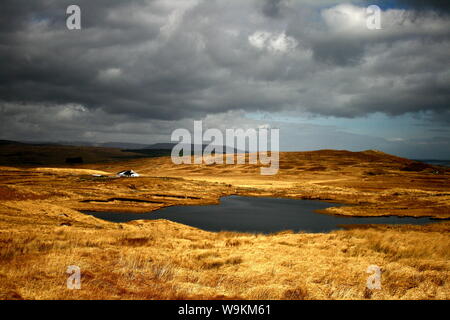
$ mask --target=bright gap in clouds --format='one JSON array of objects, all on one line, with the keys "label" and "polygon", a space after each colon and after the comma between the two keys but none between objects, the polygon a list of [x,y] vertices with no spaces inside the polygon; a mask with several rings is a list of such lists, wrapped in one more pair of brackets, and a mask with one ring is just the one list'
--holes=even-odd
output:
[{"label": "bright gap in clouds", "polygon": [[375,149],[405,157],[417,159],[450,159],[450,128],[444,124],[437,124],[431,125],[426,119],[428,115],[407,114],[393,117],[380,113],[371,114],[365,117],[350,118],[320,117],[306,114],[302,116],[279,113],[254,112],[246,114],[245,118],[270,124],[280,128],[281,142],[281,150],[287,151],[329,149],[345,149],[356,151]]},{"label": "bright gap in clouds", "polygon": [[275,114],[256,112],[245,115],[250,119],[265,121],[265,120],[288,123],[307,124],[322,126],[331,126],[348,133],[366,135],[389,140],[400,139],[405,140],[415,138],[432,138],[436,132],[446,132],[450,133],[450,129],[444,125],[434,125],[431,127],[429,122],[423,119],[423,117],[416,114],[407,114],[399,116],[390,116],[380,113],[371,114],[365,117],[349,118],[325,117],[321,117],[310,115],[301,116],[282,114],[283,113]]}]

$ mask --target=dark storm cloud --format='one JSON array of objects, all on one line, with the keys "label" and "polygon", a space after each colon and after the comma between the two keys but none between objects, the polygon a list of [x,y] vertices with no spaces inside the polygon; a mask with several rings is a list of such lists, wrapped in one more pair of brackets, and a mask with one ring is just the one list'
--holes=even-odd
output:
[{"label": "dark storm cloud", "polygon": [[397,2],[401,5],[405,6],[406,8],[410,8],[418,10],[428,9],[429,10],[437,10],[438,12],[445,13],[449,13],[450,11],[450,2],[446,0],[400,0]]},{"label": "dark storm cloud", "polygon": [[0,7],[0,117],[16,123],[1,132],[27,129],[31,132],[43,132],[46,128],[60,132],[66,128],[74,132],[95,126],[97,131],[135,132],[129,121],[148,121],[149,125],[136,125],[136,131],[169,130],[177,121],[242,111],[296,111],[324,115],[354,117],[379,112],[395,115],[411,112],[428,111],[442,121],[448,121],[449,77],[450,26],[448,17],[438,15],[445,7],[432,2],[434,11],[412,18],[407,13],[391,10],[383,14],[383,30],[368,31],[362,18],[366,8],[353,5],[339,6],[337,1],[293,1],[271,0],[260,1],[144,0],[123,1],[119,0],[77,1],[82,11],[82,30],[70,31],[65,28],[66,7],[74,1],[45,0],[37,1],[2,0]]},{"label": "dark storm cloud", "polygon": [[[240,19],[233,16],[242,8],[235,5],[228,14],[215,10],[220,8],[205,3],[188,15],[181,29],[178,25],[184,14],[183,9],[175,6],[171,10],[153,5],[153,1],[136,1],[126,6],[121,2],[113,2],[108,6],[92,1],[79,2],[82,12],[82,31],[67,31],[64,25],[66,3],[59,1],[35,8],[28,14],[29,23],[16,30],[14,40],[1,50],[3,66],[0,78],[0,96],[7,102],[18,101],[32,103],[79,103],[90,109],[104,108],[109,113],[120,113],[139,118],[172,119],[201,116],[210,112],[225,112],[230,109],[268,107],[275,100],[265,96],[266,89],[259,83],[249,84],[247,90],[243,89],[240,81],[247,81],[238,76],[235,80],[226,75],[239,65],[247,63],[255,54],[246,42],[237,42],[210,22],[212,30],[202,26],[200,20],[208,15],[224,24]],[[218,49],[228,40],[235,41],[239,55],[231,56],[231,48]]]},{"label": "dark storm cloud", "polygon": [[364,50],[365,46],[363,41],[356,41],[353,39],[326,39],[322,40],[314,41],[312,45],[315,59],[319,61],[327,63],[333,65],[345,66],[350,65],[354,65],[359,64],[361,60],[364,56]]},{"label": "dark storm cloud", "polygon": [[283,0],[264,0],[262,6],[262,13],[268,17],[274,18],[278,18],[281,16],[281,12],[282,8],[281,7],[283,4]]}]

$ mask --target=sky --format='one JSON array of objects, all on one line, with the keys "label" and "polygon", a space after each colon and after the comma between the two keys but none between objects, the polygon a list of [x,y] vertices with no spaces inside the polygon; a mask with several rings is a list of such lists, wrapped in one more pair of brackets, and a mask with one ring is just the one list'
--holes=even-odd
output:
[{"label": "sky", "polygon": [[[434,0],[345,1],[329,0],[80,0],[1,0],[0,9],[0,139],[27,141],[66,141],[152,143],[169,142],[171,134],[177,128],[193,129],[193,120],[202,120],[205,128],[255,128],[266,126],[280,129],[280,145],[282,150],[344,149],[354,151],[374,149],[414,159],[450,159],[450,2]],[[66,8],[75,3],[81,8],[81,30],[68,30]],[[368,5],[378,5],[381,9],[381,29],[371,30],[366,26]]]}]

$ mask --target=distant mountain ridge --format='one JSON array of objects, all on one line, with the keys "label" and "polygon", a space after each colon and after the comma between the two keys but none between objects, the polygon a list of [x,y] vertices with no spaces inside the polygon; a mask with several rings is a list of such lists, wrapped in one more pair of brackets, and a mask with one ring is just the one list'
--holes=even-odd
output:
[{"label": "distant mountain ridge", "polygon": [[[4,139],[0,139],[0,147],[13,146],[28,146],[43,147],[47,146],[52,147],[64,146],[71,147],[94,147],[118,149],[127,152],[132,152],[152,157],[157,156],[165,156],[170,155],[170,152],[177,143],[162,143],[146,144],[138,143],[116,142],[107,142],[103,143],[80,141],[60,141],[56,142],[36,141],[17,141]],[[431,165],[443,166],[450,167],[450,159],[409,159],[411,160],[420,162]],[[383,154],[388,156],[392,156],[378,150],[366,150],[362,153],[378,155]],[[227,147],[227,153],[243,153],[240,150]],[[202,151],[206,146],[208,145],[202,145]],[[191,145],[191,149],[194,150],[194,145]]]},{"label": "distant mountain ridge", "polygon": [[[137,143],[115,142],[108,142],[102,143],[79,141],[69,141],[47,142],[43,141],[39,142],[13,141],[11,140],[0,140],[0,145],[15,144],[20,145],[51,146],[80,146],[95,147],[112,148],[121,149],[125,151],[135,152],[145,150],[171,150],[179,143],[163,143],[145,144]],[[219,147],[225,148],[224,152],[231,153],[241,153],[244,151],[241,151],[236,148],[232,148],[228,146],[216,146]],[[202,151],[209,145],[206,144],[202,145]],[[191,144],[191,150],[193,151],[195,146],[194,144]],[[186,147],[189,145],[182,145]]]},{"label": "distant mountain ridge", "polygon": [[[153,151],[167,151],[169,156],[170,154],[169,150],[170,152],[177,144],[175,143],[156,143],[145,148],[135,149],[124,149],[124,151],[139,153],[145,153],[143,154]],[[218,145],[214,147],[220,150],[221,148],[223,153],[244,153],[246,152],[227,146],[222,146]],[[190,145],[191,153],[193,155],[196,145],[192,144]],[[210,145],[205,144],[201,146],[202,153],[205,149],[205,148],[209,146]],[[182,147],[186,149],[189,148],[189,144],[181,144],[181,148]]]}]

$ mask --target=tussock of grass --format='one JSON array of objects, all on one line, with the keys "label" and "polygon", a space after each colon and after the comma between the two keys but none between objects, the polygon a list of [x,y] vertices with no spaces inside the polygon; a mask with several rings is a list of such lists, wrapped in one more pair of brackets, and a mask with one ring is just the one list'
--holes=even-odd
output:
[{"label": "tussock of grass", "polygon": [[[381,228],[377,230],[357,229],[326,234],[307,234],[281,233],[277,235],[262,236],[209,233],[167,222],[160,221],[137,226],[127,225],[124,230],[105,228],[100,231],[94,228],[55,227],[44,232],[28,227],[6,232],[0,232],[0,296],[7,299],[22,298],[30,299],[55,298],[121,299],[228,298],[234,297],[255,299],[448,299],[450,290],[450,244],[449,233],[434,232],[432,225],[417,231],[406,226],[386,231]],[[366,269],[371,263],[382,267],[382,289],[367,291],[365,284],[368,276]],[[82,273],[82,290],[66,290],[65,283],[67,278],[66,269],[68,265],[79,265]]]}]

